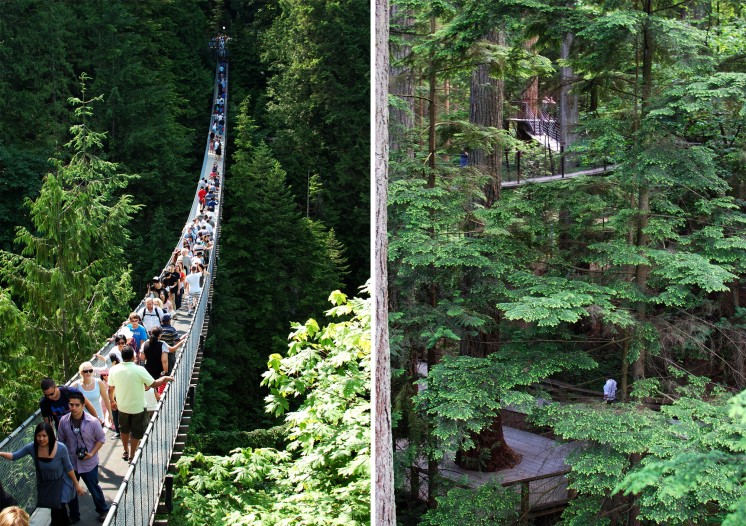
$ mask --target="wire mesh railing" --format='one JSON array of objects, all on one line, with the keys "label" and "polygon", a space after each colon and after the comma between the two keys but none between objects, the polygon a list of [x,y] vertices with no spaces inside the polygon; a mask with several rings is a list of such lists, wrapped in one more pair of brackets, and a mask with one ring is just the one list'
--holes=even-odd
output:
[{"label": "wire mesh railing", "polygon": [[560,131],[559,120],[554,114],[539,107],[535,107],[530,103],[523,101],[512,101],[513,111],[516,119],[525,122],[527,126],[533,135],[543,135],[552,139],[558,142],[560,141]]},{"label": "wire mesh railing", "polygon": [[[215,273],[221,225],[224,182],[224,170],[220,170],[220,181],[213,234],[213,245],[207,266],[209,279],[205,280],[198,303],[187,332],[187,339],[178,352],[172,374],[174,381],[167,386],[158,404],[106,518],[105,526],[115,525],[142,526],[150,524],[156,512],[160,495],[178,432],[190,385],[192,371],[201,342],[200,338],[208,308],[208,299]],[[16,499],[19,505],[30,512],[36,508],[36,477],[33,459],[28,455],[15,462],[0,462],[0,476],[4,489]],[[41,413],[38,409],[0,443],[0,451],[17,451],[34,440],[34,428],[42,421]],[[197,188],[189,215],[175,248],[180,250],[183,246],[183,234],[199,212],[200,206]],[[212,168],[209,161],[209,134],[199,179],[206,178]],[[213,108],[218,98],[218,70],[222,64],[227,87],[228,71],[227,62],[221,61],[216,66],[216,81],[213,93]],[[98,355],[107,356],[116,344],[107,342],[98,351]],[[106,364],[94,355],[90,360],[95,367],[102,367]],[[228,104],[228,92],[225,88],[223,113],[227,118]],[[223,135],[223,149],[227,145],[228,127],[226,117]],[[77,373],[64,385],[70,385],[81,378]],[[142,308],[145,302],[144,297],[135,310]],[[164,265],[163,271],[169,266],[170,261]]]}]

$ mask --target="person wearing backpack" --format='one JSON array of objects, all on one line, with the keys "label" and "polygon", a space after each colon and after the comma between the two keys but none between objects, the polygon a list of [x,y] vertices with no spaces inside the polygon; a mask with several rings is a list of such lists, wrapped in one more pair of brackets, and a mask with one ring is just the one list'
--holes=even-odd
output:
[{"label": "person wearing backpack", "polygon": [[[179,335],[175,327],[171,325],[172,316],[166,312],[162,319],[161,328],[162,334],[161,332],[160,340],[170,346],[175,345],[179,340]],[[168,358],[168,374],[172,373],[175,362],[175,353],[169,353]]]},{"label": "person wearing backpack", "polygon": [[162,309],[154,305],[153,298],[147,298],[145,301],[145,306],[137,312],[148,334],[150,334],[151,329],[155,327],[159,327],[164,313]]}]

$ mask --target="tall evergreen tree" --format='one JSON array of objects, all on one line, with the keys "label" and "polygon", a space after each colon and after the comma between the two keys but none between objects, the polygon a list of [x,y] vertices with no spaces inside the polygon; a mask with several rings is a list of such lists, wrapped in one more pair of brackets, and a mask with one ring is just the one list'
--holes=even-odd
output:
[{"label": "tall evergreen tree", "polygon": [[272,75],[268,82],[268,118],[272,139],[269,144],[274,156],[281,161],[296,202],[306,204],[309,176],[317,173],[323,185],[322,197],[317,205],[317,218],[335,231],[348,251],[351,273],[347,285],[353,288],[366,281],[369,276],[369,117],[369,7],[367,3],[354,0],[344,0],[340,2],[281,0],[279,13],[265,36],[262,55]]},{"label": "tall evergreen tree", "polygon": [[[286,345],[284,336],[291,321],[321,314],[327,290],[340,287],[345,264],[341,248],[333,233],[322,225],[301,215],[285,180],[285,173],[266,145],[256,143],[256,129],[249,114],[250,104],[244,101],[237,129],[236,144],[238,148],[227,174],[225,211],[221,241],[221,271],[216,288],[219,298],[215,308],[218,323],[213,334],[214,367],[205,367],[220,389],[212,389],[208,381],[201,398],[208,407],[217,408],[229,394],[247,402],[237,416],[235,405],[227,406],[225,411],[212,409],[196,419],[203,428],[213,428],[216,421],[243,429],[252,429],[268,420],[262,414],[258,374],[270,353],[283,351]],[[230,322],[230,318],[241,319],[241,324]]]},{"label": "tall evergreen tree", "polygon": [[16,239],[24,248],[21,255],[3,252],[2,279],[9,285],[27,321],[24,337],[26,347],[42,358],[49,372],[66,379],[77,368],[77,361],[90,356],[110,330],[111,326],[124,316],[132,294],[128,264],[125,257],[124,244],[128,238],[127,225],[136,208],[130,195],[116,196],[133,177],[118,172],[115,164],[103,160],[98,154],[103,146],[104,134],[90,129],[88,123],[92,115],[91,104],[101,98],[86,99],[85,81],[88,77],[82,76],[83,99],[71,99],[79,123],[71,127],[72,139],[67,143],[70,153],[69,161],[55,160],[55,170],[47,175],[38,198],[28,203],[35,232],[20,226]]},{"label": "tall evergreen tree", "polygon": [[[743,23],[741,11],[721,8],[716,31],[692,2],[686,12],[664,2],[572,4],[561,2],[504,3],[477,0],[461,2],[457,11],[438,3],[402,2],[417,22],[406,35],[415,38],[407,65],[421,65],[422,79],[418,94],[427,102],[414,109],[428,124],[411,144],[397,139],[391,190],[391,304],[397,314],[393,327],[402,332],[393,357],[402,374],[394,379],[401,437],[413,444],[438,445],[432,438],[451,439],[450,448],[459,448],[470,438],[487,459],[504,446],[491,418],[514,394],[500,387],[514,360],[526,366],[510,377],[510,382],[548,374],[569,350],[587,352],[574,358],[587,366],[597,359],[603,374],[636,380],[638,390],[645,387],[644,376],[663,375],[657,395],[676,398],[678,382],[663,365],[724,364],[712,373],[738,386],[745,376],[740,317],[717,321],[740,307],[744,220],[739,185],[743,163],[733,162],[736,150],[743,159],[743,66],[719,36]],[[480,165],[456,171],[448,161],[455,143],[483,148],[491,129],[462,124],[469,100],[467,76],[482,59],[493,65],[484,73],[505,75],[506,100],[519,97],[525,85],[525,65],[542,63],[535,86],[566,103],[575,94],[582,109],[576,150],[582,163],[617,165],[613,175],[536,185],[503,192],[490,209],[479,208]],[[618,503],[627,505],[629,525],[640,521],[635,495],[621,503],[608,486],[596,493],[582,471],[591,468],[602,474],[617,468],[616,460],[599,455],[577,461],[579,494],[567,514],[568,524],[586,524]],[[421,373],[415,364],[428,358],[428,390],[416,397],[425,413],[411,409],[416,390],[412,383]],[[402,456],[411,466],[412,495],[419,496],[416,479],[423,459],[410,450]],[[662,481],[646,474],[646,500],[654,492],[667,497]],[[484,41],[484,34],[505,27],[506,47]],[[531,39],[533,50],[557,61],[550,64],[519,49]],[[573,366],[561,378],[589,380]],[[497,141],[498,146],[531,150],[531,145]],[[570,407],[557,412],[570,422],[574,417]],[[433,365],[442,355],[469,354],[455,358]],[[601,424],[593,429],[600,441],[606,440]],[[634,455],[650,454],[642,440]],[[645,517],[664,516],[660,510],[647,509]],[[684,501],[694,493],[675,492]],[[576,431],[567,438],[590,438]],[[508,128],[505,118],[492,126]],[[490,363],[501,363],[489,375]]]}]

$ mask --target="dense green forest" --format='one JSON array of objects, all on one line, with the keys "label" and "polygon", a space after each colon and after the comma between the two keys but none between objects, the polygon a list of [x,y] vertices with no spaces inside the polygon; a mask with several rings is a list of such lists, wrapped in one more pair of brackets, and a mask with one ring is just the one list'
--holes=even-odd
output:
[{"label": "dense green forest", "polygon": [[[0,92],[3,96],[0,124],[0,328],[0,397],[5,408],[0,419],[0,432],[8,433],[38,407],[40,378],[49,375],[61,382],[73,375],[79,363],[91,356],[145,293],[145,284],[163,269],[191,207],[203,158],[214,84],[215,56],[207,43],[218,32],[228,37],[230,106],[220,255],[210,327],[188,448],[195,456],[182,458],[179,519],[198,525],[250,512],[223,503],[209,509],[201,504],[224,492],[218,476],[200,492],[191,481],[205,479],[201,463],[235,462],[229,457],[204,457],[244,447],[245,470],[262,470],[275,485],[245,486],[245,499],[272,524],[300,514],[324,523],[331,517],[348,517],[348,524],[364,523],[369,510],[369,317],[367,301],[356,298],[369,276],[369,19],[367,2],[283,1],[90,2],[5,1],[0,22]],[[308,493],[299,501],[297,481],[303,480]],[[309,423],[298,415],[316,414]]]},{"label": "dense green forest", "polygon": [[13,1],[3,3],[0,48],[2,108],[0,115],[0,188],[2,271],[0,365],[4,379],[0,394],[12,411],[3,411],[2,430],[7,433],[38,407],[38,379],[47,375],[66,380],[82,360],[90,357],[144,294],[144,283],[161,270],[180,233],[193,196],[204,145],[204,130],[209,113],[215,64],[207,44],[213,31],[203,2],[189,1],[172,5],[159,2],[84,2]]},{"label": "dense green forest", "polygon": [[[0,362],[6,382],[0,388],[15,409],[3,414],[2,430],[8,432],[36,408],[38,379],[48,374],[60,379],[70,376],[79,361],[91,356],[143,295],[148,278],[160,272],[178,238],[193,197],[202,160],[213,87],[215,59],[207,44],[212,35],[224,31],[231,39],[231,92],[230,139],[227,180],[226,225],[216,311],[230,313],[213,320],[211,339],[218,371],[208,369],[206,385],[217,399],[234,388],[247,396],[239,430],[272,423],[264,414],[259,384],[269,353],[284,351],[291,322],[320,316],[333,289],[354,293],[368,278],[368,135],[367,6],[359,3],[227,2],[57,2],[20,0],[4,3],[0,47],[2,110],[0,114],[0,155],[2,280]],[[224,425],[226,415],[218,413],[204,421],[205,428]],[[72,203],[69,217],[55,216],[54,204]],[[219,377],[221,365],[231,372],[220,379],[221,390],[210,384],[210,373]],[[98,176],[108,178],[107,186],[85,186]],[[328,26],[346,36],[339,46]],[[246,370],[236,369],[234,359],[246,364]],[[84,210],[94,202],[102,208]]]},{"label": "dense green forest", "polygon": [[[643,0],[638,2],[467,1],[451,3],[398,0],[391,2],[389,253],[397,519],[401,524],[561,524],[565,525],[744,524],[745,518],[743,390],[746,386],[746,326],[744,322],[746,126],[745,14],[741,2]],[[521,517],[520,493],[499,484],[507,470],[525,467],[529,452],[517,453],[504,436],[508,426],[573,445],[566,456],[568,491],[544,517],[529,499]],[[607,405],[600,396],[608,378],[618,382],[615,401]],[[555,174],[548,182],[516,183]]]},{"label": "dense green forest", "polygon": [[[359,298],[348,301],[337,289],[357,291],[369,274],[368,214],[368,6],[364,2],[251,2],[226,4],[221,21],[230,37],[230,84],[232,137],[228,149],[221,254],[213,309],[188,447],[192,454],[180,459],[175,522],[194,525],[211,524],[365,524],[370,512],[370,481],[370,324],[367,303]],[[329,298],[335,306],[329,314],[344,319],[323,325]],[[294,326],[289,345],[290,321],[306,323]]]}]

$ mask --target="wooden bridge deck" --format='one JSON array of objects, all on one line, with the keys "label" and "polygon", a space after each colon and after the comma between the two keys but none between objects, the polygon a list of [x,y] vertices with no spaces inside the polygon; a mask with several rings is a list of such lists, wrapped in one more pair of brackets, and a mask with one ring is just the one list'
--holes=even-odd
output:
[{"label": "wooden bridge deck", "polygon": [[541,133],[535,133],[527,132],[530,137],[534,140],[538,142],[544,146],[548,148],[553,152],[557,153],[561,151],[560,143],[558,140],[548,135]]},{"label": "wooden bridge deck", "polygon": [[[473,488],[479,487],[490,481],[499,481],[505,486],[511,486],[520,493],[524,485],[528,484],[528,500],[527,507],[531,510],[565,503],[568,499],[568,492],[566,474],[570,469],[565,463],[566,454],[578,446],[577,442],[561,443],[532,433],[509,427],[503,426],[506,443],[523,457],[521,461],[515,468],[492,472],[481,472],[462,469],[451,459],[441,461],[439,465],[439,474],[446,478]],[[428,491],[426,478],[420,478],[420,499],[427,500]],[[418,463],[421,469],[426,469],[427,461],[423,458]],[[397,441],[397,447],[402,448],[406,447],[406,441]]]},{"label": "wooden bridge deck", "polygon": [[[577,447],[577,443],[560,443],[541,436],[507,426],[503,428],[506,442],[513,450],[522,455],[522,460],[516,467],[496,472],[481,472],[465,470],[456,465],[452,460],[443,461],[440,465],[440,475],[456,481],[467,481],[468,486],[476,488],[490,481],[497,480],[506,485],[524,480],[567,471],[570,467],[565,464],[565,459],[568,452]],[[568,497],[566,476],[561,474],[529,482],[530,494],[529,500],[531,508],[566,501]],[[516,489],[520,492],[520,484],[516,484]]]}]

